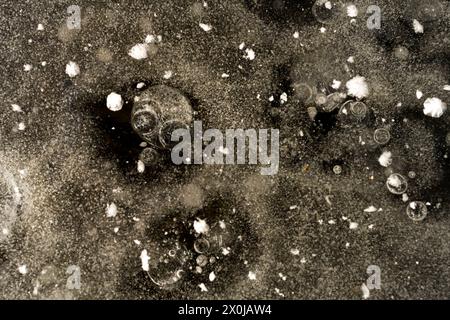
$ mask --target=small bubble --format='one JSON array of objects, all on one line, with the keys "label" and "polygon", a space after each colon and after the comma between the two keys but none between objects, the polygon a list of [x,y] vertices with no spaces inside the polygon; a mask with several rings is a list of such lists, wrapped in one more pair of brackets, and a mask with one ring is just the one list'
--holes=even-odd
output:
[{"label": "small bubble", "polygon": [[361,119],[365,118],[368,111],[368,109],[365,103],[361,102],[355,102],[350,104],[350,110],[351,114],[357,118],[357,119]]},{"label": "small bubble", "polygon": [[378,128],[380,129],[376,129],[374,133],[374,138],[375,142],[381,145],[383,145],[387,144],[390,140],[390,134],[389,130],[382,128]]},{"label": "small bubble", "polygon": [[208,240],[201,238],[202,239],[197,239],[194,244],[194,249],[198,254],[204,253],[208,251],[210,247],[210,244]]},{"label": "small bubble", "polygon": [[397,173],[392,173],[388,178],[386,182],[386,185],[388,189],[391,193],[399,195],[404,193],[407,189],[408,186],[407,181],[405,177]]},{"label": "small bubble", "polygon": [[342,172],[342,167],[340,165],[336,165],[333,167],[333,171],[336,175],[340,175]]},{"label": "small bubble", "polygon": [[426,207],[425,203],[418,201],[413,201],[407,206],[406,211],[408,217],[414,221],[420,221],[424,220],[427,215],[428,211],[427,207]]},{"label": "small bubble", "polygon": [[317,21],[324,24],[328,24],[331,23],[334,18],[340,14],[340,7],[339,9],[338,4],[336,1],[324,0],[316,0],[312,7],[312,12]]}]

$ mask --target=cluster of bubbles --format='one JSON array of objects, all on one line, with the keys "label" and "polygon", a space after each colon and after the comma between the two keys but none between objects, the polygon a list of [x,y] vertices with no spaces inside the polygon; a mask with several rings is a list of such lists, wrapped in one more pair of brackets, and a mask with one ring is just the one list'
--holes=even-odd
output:
[{"label": "cluster of bubbles", "polygon": [[219,262],[225,258],[229,253],[229,247],[232,246],[233,238],[231,225],[217,220],[208,226],[208,231],[204,233],[198,233],[193,231],[192,224],[186,221],[180,222],[175,219],[173,224],[166,224],[167,228],[161,227],[158,232],[162,235],[159,239],[155,238],[145,247],[148,248],[149,266],[147,273],[152,282],[157,285],[160,289],[171,290],[175,288],[185,280],[196,276],[209,275],[213,272],[217,273],[223,268]]},{"label": "cluster of bubbles", "polygon": [[138,96],[135,99],[131,115],[131,124],[133,129],[150,147],[143,150],[140,159],[145,165],[154,164],[159,158],[159,154],[158,150],[168,150],[174,146],[174,142],[170,141],[173,130],[184,128],[188,129],[192,119],[193,110],[190,101],[183,93],[176,89],[165,85],[157,85],[149,88],[144,91]]},{"label": "cluster of bubbles", "polygon": [[361,101],[353,99],[343,92],[334,92],[327,94],[322,91],[319,91],[316,86],[311,86],[306,83],[300,82],[293,84],[293,90],[296,98],[306,106],[308,114],[311,120],[314,120],[319,112],[331,113],[332,112],[338,111],[338,118],[342,123],[344,125],[350,123],[361,122],[369,118],[371,111],[365,103]]}]

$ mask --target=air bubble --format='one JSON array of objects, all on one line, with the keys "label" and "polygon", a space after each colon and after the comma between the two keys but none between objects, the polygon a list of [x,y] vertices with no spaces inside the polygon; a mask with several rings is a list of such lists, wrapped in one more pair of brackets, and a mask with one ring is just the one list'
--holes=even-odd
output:
[{"label": "air bubble", "polygon": [[140,154],[139,156],[139,160],[143,162],[146,166],[153,166],[157,164],[158,164],[161,159],[161,155],[159,154],[157,150],[156,150],[152,148],[148,147],[144,149],[143,149]]},{"label": "air bubble", "polygon": [[325,24],[328,24],[332,22],[334,18],[340,15],[341,11],[341,9],[338,2],[334,1],[326,0],[316,0],[312,7],[312,13],[318,22]]},{"label": "air bubble", "polygon": [[361,102],[355,102],[350,104],[350,111],[353,116],[358,119],[364,119],[366,116],[368,112],[368,109],[365,103]]},{"label": "air bubble", "polygon": [[160,127],[159,134],[159,140],[161,144],[164,148],[169,149],[173,147],[177,144],[178,144],[178,141],[173,141],[171,140],[172,134],[175,130],[180,129],[182,129],[189,130],[189,126],[181,121],[177,120],[171,120],[166,122]]},{"label": "air bubble", "polygon": [[389,130],[382,128],[378,128],[380,129],[376,129],[374,133],[374,138],[375,142],[381,145],[383,145],[387,144],[390,140],[390,134]]},{"label": "air bubble", "polygon": [[150,258],[149,263],[149,269],[147,273],[151,280],[162,289],[171,289],[183,278],[184,270],[187,266],[187,263],[191,257],[191,253],[182,245],[178,241],[172,240],[173,241],[166,240],[158,245],[150,248],[149,253]]},{"label": "air bubble", "polygon": [[409,204],[406,209],[406,214],[407,212],[408,217],[414,221],[421,221],[425,219],[427,215],[428,211],[427,207],[426,207],[425,203],[418,201],[414,201],[410,203]]},{"label": "air bubble", "polygon": [[402,194],[406,191],[408,186],[407,181],[405,177],[397,173],[392,173],[388,178],[386,182],[386,185],[389,191],[394,194],[398,195]]},{"label": "air bubble", "polygon": [[194,250],[198,253],[200,254],[205,253],[209,250],[210,246],[210,244],[208,240],[201,238],[199,239],[197,239],[194,243]]}]

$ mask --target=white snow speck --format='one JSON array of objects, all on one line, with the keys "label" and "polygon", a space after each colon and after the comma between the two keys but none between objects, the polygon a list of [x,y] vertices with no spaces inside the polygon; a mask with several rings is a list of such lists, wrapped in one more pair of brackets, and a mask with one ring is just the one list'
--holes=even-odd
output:
[{"label": "white snow speck", "polygon": [[245,48],[245,53],[244,58],[248,60],[254,60],[256,56],[256,55],[253,49],[249,48],[247,48],[246,50]]},{"label": "white snow speck", "polygon": [[423,26],[418,20],[414,19],[413,22],[413,26],[415,34],[416,33],[422,33],[424,32],[424,28]]},{"label": "white snow speck", "polygon": [[142,267],[142,269],[145,271],[149,271],[149,263],[150,257],[149,257],[146,249],[143,249],[140,256]]},{"label": "white snow speck", "polygon": [[32,70],[32,65],[30,64],[26,64],[22,67],[25,69],[23,70],[27,72]]},{"label": "white snow speck", "polygon": [[205,234],[209,232],[209,227],[205,220],[197,218],[194,222],[194,230],[199,234]]},{"label": "white snow speck", "polygon": [[326,1],[328,2],[325,2],[325,8],[329,10],[333,9],[332,8],[332,3],[330,1]]},{"label": "white snow speck", "polygon": [[423,92],[419,91],[421,90],[416,90],[416,95],[417,99],[421,99],[423,96]]},{"label": "white snow speck", "polygon": [[117,205],[116,207],[115,203],[110,203],[112,204],[108,204],[106,210],[106,216],[109,218],[115,217],[117,214]]},{"label": "white snow speck", "polygon": [[365,78],[360,76],[356,76],[347,82],[346,85],[348,91],[348,95],[361,99],[367,97],[369,94],[369,88]]},{"label": "white snow speck", "polygon": [[22,112],[22,108],[20,106],[16,104],[12,104],[11,106],[13,111],[16,112]]},{"label": "white snow speck", "polygon": [[250,280],[256,280],[256,274],[254,272],[250,271],[249,270],[248,277]]},{"label": "white snow speck", "polygon": [[352,230],[354,230],[358,228],[358,223],[354,222],[350,222],[349,228]]},{"label": "white snow speck", "polygon": [[149,44],[153,43],[157,43],[162,42],[162,36],[160,35],[157,36],[153,35],[147,35],[145,39],[144,40],[145,43]]},{"label": "white snow speck", "polygon": [[216,276],[213,270],[209,275],[209,280],[212,282],[215,280]]},{"label": "white snow speck", "polygon": [[20,265],[18,268],[19,273],[23,275],[27,274],[28,270],[26,265]]},{"label": "white snow speck", "polygon": [[381,155],[378,160],[379,164],[384,167],[389,167],[392,163],[392,153],[389,151],[384,151]]},{"label": "white snow speck", "polygon": [[212,31],[212,26],[208,24],[200,23],[199,24],[200,28],[206,32],[210,31],[211,29]]},{"label": "white snow speck", "polygon": [[224,73],[220,76],[223,78],[228,78],[229,76],[229,74],[225,73]]},{"label": "white snow speck", "polygon": [[283,104],[287,102],[288,101],[288,97],[286,92],[283,92],[280,96],[280,103]]},{"label": "white snow speck", "polygon": [[321,27],[320,30],[321,33],[325,33],[326,32],[326,28],[325,27]]},{"label": "white snow speck", "polygon": [[353,56],[350,56],[347,60],[347,62],[352,63],[356,62],[355,61]]},{"label": "white snow speck", "polygon": [[43,24],[38,24],[37,29],[39,31],[45,30],[44,29],[44,28]]},{"label": "white snow speck", "polygon": [[136,87],[138,89],[140,89],[144,87],[145,85],[145,83],[143,82],[141,82],[137,84]]},{"label": "white snow speck", "polygon": [[198,285],[200,288],[202,293],[203,292],[207,292],[208,290],[205,285],[206,284],[202,283]]},{"label": "white snow speck", "polygon": [[299,37],[299,32],[295,31],[297,32],[294,32],[293,37],[296,39],[300,38]]},{"label": "white snow speck", "polygon": [[370,296],[370,291],[364,282],[361,287],[362,292],[363,294],[362,298],[364,299],[368,299]]},{"label": "white snow speck", "polygon": [[166,70],[163,76],[164,80],[165,78],[166,80],[171,78],[173,74],[174,73],[170,70],[167,71]]},{"label": "white snow speck", "polygon": [[358,11],[357,7],[353,4],[351,4],[347,6],[347,14],[348,16],[353,18],[358,16]]},{"label": "white snow speck", "polygon": [[73,62],[74,61],[69,61],[69,62],[66,66],[66,67],[65,71],[68,76],[72,78],[80,74],[80,69],[77,63]]},{"label": "white snow speck", "polygon": [[445,103],[438,98],[433,97],[435,98],[430,98],[426,99],[424,103],[424,107],[423,111],[425,115],[430,116],[434,118],[438,118],[441,117],[446,110],[447,107]]},{"label": "white snow speck", "polygon": [[342,82],[337,80],[333,80],[333,82],[331,86],[333,89],[338,90],[340,87],[342,83]]},{"label": "white snow speck", "polygon": [[300,251],[297,249],[291,249],[290,252],[292,255],[299,255]]},{"label": "white snow speck", "polygon": [[18,125],[18,130],[21,131],[25,130],[26,127],[24,123],[22,122],[21,121]]},{"label": "white snow speck", "polygon": [[450,91],[450,85],[444,85],[443,90],[448,91]]},{"label": "white snow speck", "polygon": [[363,212],[372,213],[377,211],[377,208],[373,206],[371,206],[369,207],[363,210],[365,211]]},{"label": "white snow speck", "polygon": [[123,105],[123,101],[122,96],[114,92],[111,92],[107,97],[107,108],[110,110],[115,112],[121,110]]},{"label": "white snow speck", "polygon": [[138,160],[137,165],[137,170],[139,173],[143,173],[145,170],[145,166],[144,162],[143,162],[140,160]]},{"label": "white snow speck", "polygon": [[239,49],[242,50],[245,48],[245,43],[243,42],[239,45]]},{"label": "white snow speck", "polygon": [[145,44],[140,43],[135,45],[128,51],[128,55],[130,55],[133,59],[140,60],[148,58],[147,45]]}]

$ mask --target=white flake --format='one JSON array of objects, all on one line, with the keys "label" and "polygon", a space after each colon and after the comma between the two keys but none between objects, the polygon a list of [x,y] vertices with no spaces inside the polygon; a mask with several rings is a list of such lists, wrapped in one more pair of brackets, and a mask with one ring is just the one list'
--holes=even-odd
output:
[{"label": "white flake", "polygon": [[332,84],[331,87],[336,90],[338,90],[340,87],[342,83],[343,82],[334,79]]},{"label": "white flake", "polygon": [[45,30],[44,29],[44,28],[43,24],[38,24],[37,29],[39,31]]},{"label": "white flake", "polygon": [[371,213],[376,212],[377,210],[377,208],[373,206],[369,206],[368,208],[364,209],[364,212]]},{"label": "white flake", "polygon": [[142,269],[145,271],[149,271],[149,263],[150,257],[149,257],[146,249],[143,249],[140,256],[142,267]]},{"label": "white flake", "polygon": [[112,204],[108,204],[106,210],[106,216],[109,218],[115,217],[117,214],[117,205],[116,207],[115,203],[110,203]]},{"label": "white flake", "polygon": [[250,280],[256,280],[256,274],[254,272],[250,271],[249,270],[248,277]]},{"label": "white flake", "polygon": [[20,106],[16,104],[12,104],[11,106],[13,111],[16,112],[22,112],[22,108]]},{"label": "white flake", "polygon": [[352,230],[354,230],[358,228],[358,223],[354,222],[350,222],[349,228]]},{"label": "white flake", "polygon": [[348,16],[353,18],[358,16],[358,11],[357,7],[353,4],[351,4],[347,6],[347,14]]},{"label": "white flake", "polygon": [[438,118],[441,117],[446,110],[447,107],[445,103],[438,98],[433,97],[435,98],[430,98],[426,99],[424,103],[424,107],[423,111],[425,115],[430,116],[434,118]]},{"label": "white flake", "polygon": [[299,255],[300,251],[297,249],[291,249],[290,252],[292,255]]},{"label": "white flake", "polygon": [[25,69],[23,70],[27,72],[32,70],[32,65],[30,64],[26,64],[22,67]]},{"label": "white flake", "polygon": [[392,157],[392,153],[389,151],[384,151],[381,155],[378,160],[379,164],[384,167],[389,167],[392,163],[393,162]]},{"label": "white flake", "polygon": [[210,31],[211,29],[212,31],[212,26],[208,24],[200,23],[199,24],[200,28],[206,32]]},{"label": "white flake", "polygon": [[209,275],[209,281],[213,282],[215,280],[216,276],[213,270]]},{"label": "white flake", "polygon": [[137,84],[136,87],[138,89],[140,89],[144,87],[145,85],[145,83],[143,82],[141,82]]},{"label": "white flake", "polygon": [[21,121],[18,125],[18,130],[21,131],[25,130],[26,127],[24,123],[22,122]]},{"label": "white flake", "polygon": [[283,104],[287,102],[288,101],[288,97],[286,92],[283,92],[280,96],[280,103]]},{"label": "white flake", "polygon": [[353,62],[355,61],[353,56],[350,56],[347,60],[347,62],[351,63],[355,63]]},{"label": "white flake", "polygon": [[23,275],[27,274],[28,270],[26,265],[20,265],[18,268],[19,273]]},{"label": "white flake", "polygon": [[205,234],[209,232],[209,227],[205,220],[197,218],[194,222],[193,227],[194,225],[194,230],[199,234]]},{"label": "white flake", "polygon": [[299,37],[299,32],[295,31],[297,32],[294,32],[293,37],[296,39],[300,38]]},{"label": "white flake", "polygon": [[423,94],[420,90],[416,90],[416,95],[417,99],[421,99],[423,95]]},{"label": "white flake", "polygon": [[167,80],[171,78],[173,74],[174,73],[170,70],[167,71],[166,70],[163,76],[163,78]]},{"label": "white flake", "polygon": [[370,291],[364,282],[361,286],[361,289],[363,294],[362,298],[364,299],[368,299],[370,296]]},{"label": "white flake", "polygon": [[66,67],[65,71],[68,76],[72,78],[76,76],[80,73],[80,69],[77,63],[73,62],[74,61],[69,61],[69,62],[66,66]]},{"label": "white flake", "polygon": [[444,85],[443,88],[443,90],[448,91],[450,91],[450,85]]},{"label": "white flake", "polygon": [[418,20],[414,19],[413,22],[413,26],[415,33],[422,33],[424,32],[424,28],[423,26]]},{"label": "white flake", "polygon": [[123,101],[122,96],[114,92],[111,92],[107,97],[107,108],[110,110],[115,112],[121,110],[123,105]]},{"label": "white flake", "polygon": [[202,293],[203,292],[207,292],[208,291],[204,283],[202,283],[198,285],[200,288]]},{"label": "white flake", "polygon": [[129,55],[134,59],[139,60],[146,59],[148,56],[147,47],[148,49],[147,44],[143,44],[142,43],[134,45],[128,52],[128,56]]},{"label": "white flake", "polygon": [[137,170],[139,173],[143,173],[145,170],[145,165],[143,161],[139,160],[138,159],[137,166]]},{"label": "white flake", "polygon": [[256,56],[256,55],[253,49],[249,48],[247,48],[246,50],[245,48],[245,53],[244,58],[248,60],[254,60]]}]

